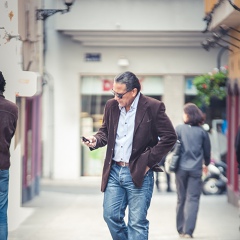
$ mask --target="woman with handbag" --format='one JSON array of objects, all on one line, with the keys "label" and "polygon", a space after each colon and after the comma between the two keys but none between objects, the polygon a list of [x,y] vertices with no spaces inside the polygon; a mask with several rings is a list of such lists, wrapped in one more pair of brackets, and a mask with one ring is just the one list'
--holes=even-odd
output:
[{"label": "woman with handbag", "polygon": [[194,103],[188,103],[184,105],[183,114],[183,118],[184,124],[178,125],[176,128],[176,132],[181,143],[180,159],[177,170],[175,174],[177,195],[177,201],[176,224],[179,236],[183,238],[192,238],[196,223],[199,206],[199,202],[202,189],[202,183],[201,176],[202,178],[203,163],[206,167],[210,162],[211,147],[208,133],[201,127],[204,119],[203,114],[199,108]]}]

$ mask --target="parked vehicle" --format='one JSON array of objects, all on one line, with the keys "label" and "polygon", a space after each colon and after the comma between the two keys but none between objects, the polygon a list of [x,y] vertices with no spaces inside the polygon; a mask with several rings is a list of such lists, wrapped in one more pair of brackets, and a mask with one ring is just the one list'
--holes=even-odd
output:
[{"label": "parked vehicle", "polygon": [[215,162],[217,161],[212,161],[207,168],[208,170],[207,172],[203,172],[203,181],[202,190],[203,194],[208,195],[218,195],[223,193],[226,191],[227,181],[226,173],[227,171],[227,166],[225,162],[221,161]]}]

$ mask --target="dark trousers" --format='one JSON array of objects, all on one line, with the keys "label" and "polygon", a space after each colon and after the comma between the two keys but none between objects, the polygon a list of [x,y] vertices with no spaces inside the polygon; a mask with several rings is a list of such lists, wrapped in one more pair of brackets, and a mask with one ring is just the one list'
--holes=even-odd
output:
[{"label": "dark trousers", "polygon": [[178,197],[177,204],[177,208],[176,219],[177,231],[181,234],[188,234],[192,236],[196,225],[197,216],[199,207],[199,202],[202,189],[202,179],[201,181],[202,172],[198,171],[187,171],[180,169],[176,172],[176,176],[175,181],[176,181],[177,199]]}]

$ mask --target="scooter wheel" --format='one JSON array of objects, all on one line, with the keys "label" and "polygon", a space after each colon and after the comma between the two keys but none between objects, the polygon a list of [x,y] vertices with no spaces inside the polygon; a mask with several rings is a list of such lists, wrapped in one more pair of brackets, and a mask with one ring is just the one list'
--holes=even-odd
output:
[{"label": "scooter wheel", "polygon": [[223,191],[223,190],[219,188],[216,184],[218,180],[215,178],[210,178],[212,177],[205,179],[203,183],[202,190],[203,194],[206,195],[218,195],[222,193]]}]

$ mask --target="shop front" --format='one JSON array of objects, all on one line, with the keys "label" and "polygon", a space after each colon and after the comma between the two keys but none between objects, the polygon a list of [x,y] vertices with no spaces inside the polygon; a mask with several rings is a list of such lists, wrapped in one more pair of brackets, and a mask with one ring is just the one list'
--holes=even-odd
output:
[{"label": "shop front", "polygon": [[[111,92],[113,83],[114,75],[110,75],[106,76],[81,76],[81,94],[80,98],[81,102],[80,121],[81,121],[80,128],[80,136],[88,136],[96,133],[100,126],[101,126],[104,108],[106,101],[113,97],[112,92]],[[81,159],[80,170],[81,176],[101,176],[102,169],[105,153],[106,147],[101,148],[94,151],[91,151],[87,148],[81,144]],[[139,76],[139,80],[141,81],[141,92],[146,95],[161,100],[164,90],[162,76],[146,76]]]}]

